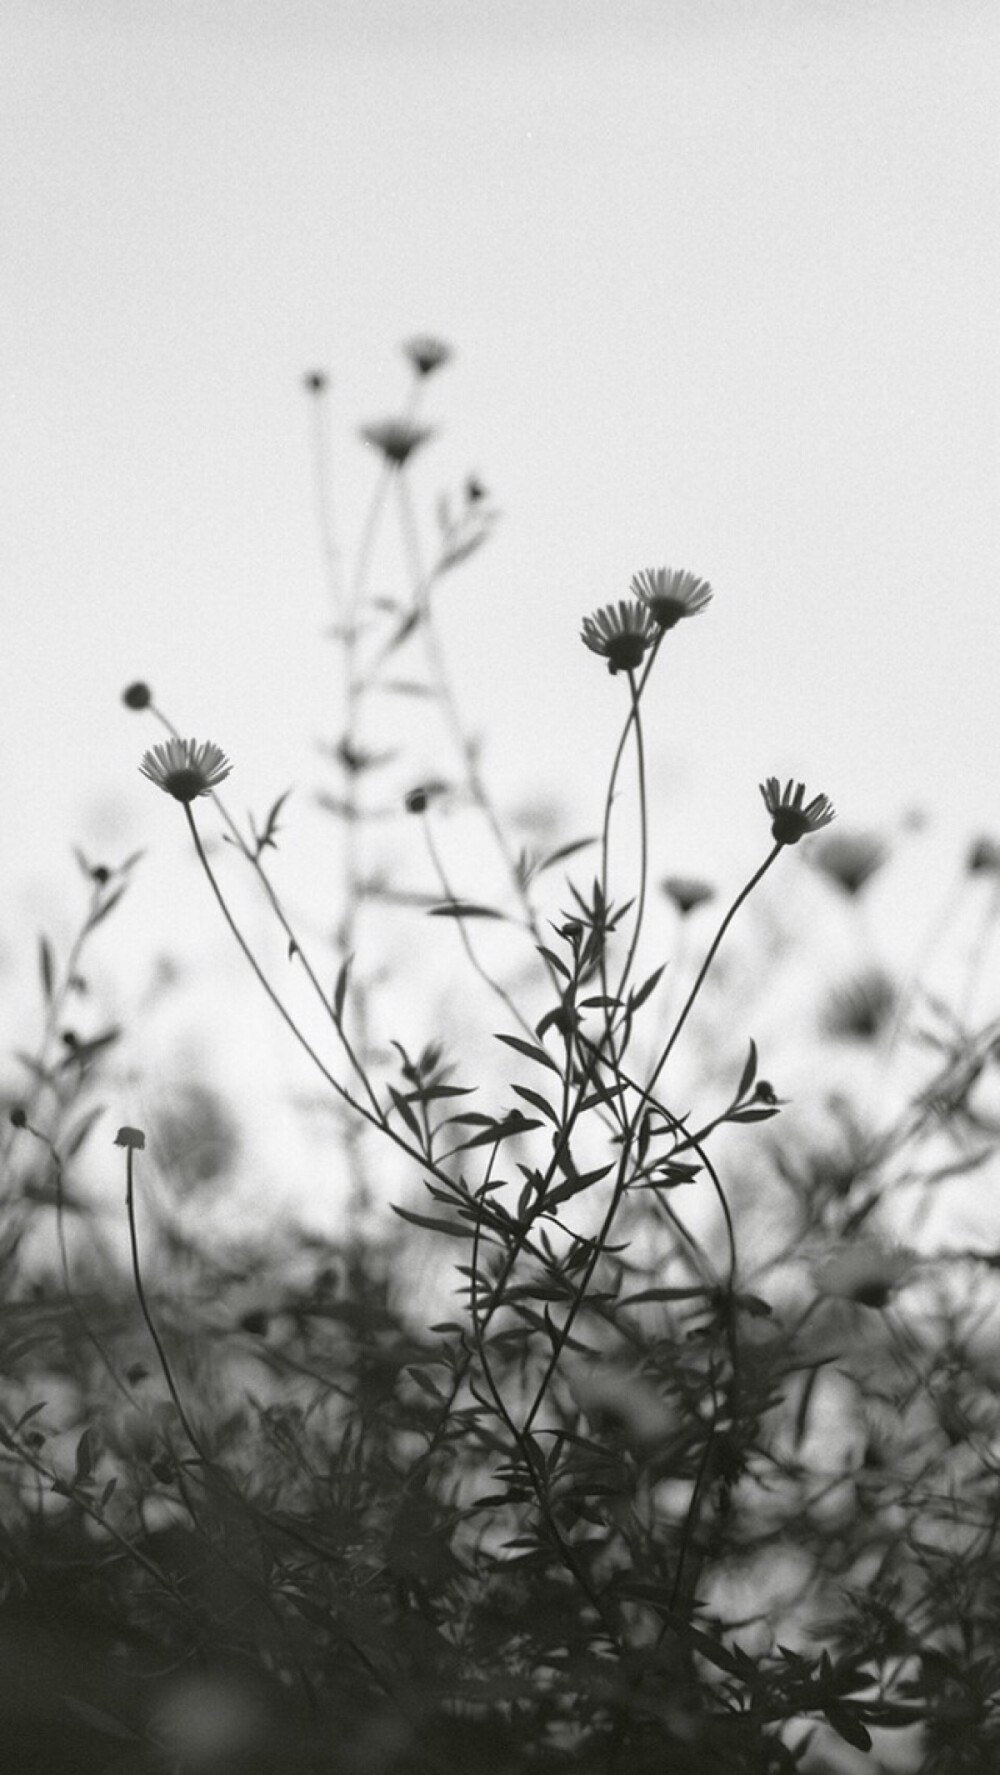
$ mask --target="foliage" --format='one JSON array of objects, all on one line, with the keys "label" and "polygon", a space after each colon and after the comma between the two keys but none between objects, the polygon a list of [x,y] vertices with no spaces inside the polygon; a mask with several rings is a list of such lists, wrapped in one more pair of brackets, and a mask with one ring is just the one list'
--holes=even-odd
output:
[{"label": "foliage", "polygon": [[[352,578],[345,582],[328,493],[325,374],[311,372],[322,539],[344,687],[344,729],[325,748],[337,780],[318,800],[344,832],[342,906],[331,984],[279,897],[268,869],[287,815],[285,795],[243,833],[218,792],[229,768],[217,746],[183,741],[143,684],[124,695],[171,734],[146,773],[177,800],[222,922],[335,1106],[352,1196],[338,1240],[273,1227],[264,1242],[232,1237],[220,1255],[169,1214],[140,1241],[138,1208],[151,1160],[143,1129],[120,1127],[126,1263],[87,1178],[120,1030],[70,1026],[90,937],[120,900],[138,857],[112,869],[78,857],[90,899],[66,959],[47,938],[38,950],[44,1021],[35,1050],[17,1053],[4,1164],[0,1716],[12,1769],[416,1775],[447,1770],[717,1775],[890,1768],[953,1775],[1000,1766],[996,1253],[919,1243],[925,1213],[958,1181],[994,1174],[998,1125],[988,1106],[1000,1026],[867,963],[816,1017],[817,1040],[860,1045],[872,1067],[905,1050],[919,1072],[889,1116],[832,1090],[797,1122],[740,1030],[742,995],[695,1044],[704,1112],[681,1108],[669,1081],[735,917],[771,869],[834,817],[828,800],[772,778],[762,787],[773,842],[703,947],[680,1009],[667,1015],[668,956],[647,956],[651,839],[642,719],[648,684],[712,594],[693,574],[647,568],[621,602],[585,620],[583,638],[624,709],[598,836],[518,850],[488,792],[478,746],[464,729],[438,630],[437,591],[487,541],[497,516],[478,478],[438,504],[436,552],[423,565],[410,478],[432,431],[417,423],[423,386],[451,354],[427,339],[410,342],[411,402],[403,417],[364,428],[379,471]],[[413,1051],[392,1035],[367,944],[374,905],[453,927],[473,975],[499,1006],[489,1098],[452,1058],[447,1029]],[[250,870],[273,915],[278,941],[340,1044],[341,1072],[328,1064],[243,932],[194,810],[209,794],[229,845],[224,864]],[[159,1142],[180,1202],[201,1200],[241,1154],[237,1115],[202,1083],[179,1090]],[[373,712],[379,695],[443,713],[454,749],[450,772],[386,795],[398,758]],[[437,825],[457,803],[478,813],[508,884],[497,901],[454,884],[442,861]],[[855,910],[889,859],[880,839],[817,839],[816,886]],[[395,821],[423,835],[434,887],[413,889],[371,861],[366,835]],[[634,761],[639,836],[634,879],[618,889],[611,829],[627,759]],[[390,598],[370,591],[372,553],[395,508],[409,588]],[[714,890],[677,876],[662,884],[680,936],[700,928]],[[390,1218],[374,1211],[370,1175],[376,1140],[395,1153],[406,1181]],[[446,1265],[451,1304],[436,1316],[406,1281],[416,1249]],[[980,840],[968,874],[991,891],[974,966],[996,919],[996,851]],[[499,937],[533,962],[527,989],[496,961]]]}]

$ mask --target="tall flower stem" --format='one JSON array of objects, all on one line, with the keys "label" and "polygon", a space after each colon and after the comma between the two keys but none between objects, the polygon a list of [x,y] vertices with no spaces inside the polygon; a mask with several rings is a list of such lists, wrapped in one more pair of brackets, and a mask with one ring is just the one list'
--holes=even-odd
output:
[{"label": "tall flower stem", "polygon": [[210,1462],[203,1445],[192,1425],[176,1385],[171,1366],[148,1305],[140,1264],[134,1202],[133,1147],[129,1144],[126,1148],[126,1202],[133,1276],[141,1313],[155,1347],[162,1371],[185,1434],[201,1461],[207,1466]]},{"label": "tall flower stem", "polygon": [[726,933],[736,914],[777,858],[784,845],[778,840],[762,864],[740,891],[725,915],[710,946],[689,994],[647,1084],[647,1089],[652,1091],[676,1043],[716,956]]}]

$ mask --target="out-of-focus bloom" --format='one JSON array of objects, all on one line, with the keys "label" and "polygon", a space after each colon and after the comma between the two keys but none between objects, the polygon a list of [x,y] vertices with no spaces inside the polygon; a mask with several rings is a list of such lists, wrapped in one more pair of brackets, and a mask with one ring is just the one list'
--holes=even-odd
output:
[{"label": "out-of-focus bloom", "polygon": [[432,429],[418,426],[405,419],[388,419],[365,426],[361,430],[361,437],[373,447],[380,451],[388,465],[394,468],[401,468],[415,451],[433,435]]},{"label": "out-of-focus bloom", "polygon": [[650,610],[658,626],[665,631],[671,629],[682,619],[693,616],[704,610],[713,597],[712,589],[708,582],[685,570],[664,567],[643,569],[632,577],[630,589]]},{"label": "out-of-focus bloom", "polygon": [[888,849],[879,838],[871,834],[842,832],[830,835],[814,848],[811,857],[812,864],[850,896],[856,896],[887,859]]},{"label": "out-of-focus bloom", "polygon": [[146,683],[141,681],[136,681],[128,686],[122,694],[122,702],[130,709],[140,711],[149,707],[152,701],[152,691]]},{"label": "out-of-focus bloom", "polygon": [[119,1128],[114,1140],[114,1144],[120,1147],[138,1150],[143,1150],[145,1146],[145,1135],[143,1131],[131,1126],[126,1125]]},{"label": "out-of-focus bloom", "polygon": [[788,845],[796,843],[804,836],[816,831],[832,822],[835,817],[835,810],[826,795],[817,795],[808,803],[804,803],[805,787],[790,780],[782,788],[777,778],[770,776],[760,788],[767,810],[772,817],[772,835],[779,844]]},{"label": "out-of-focus bloom", "polygon": [[913,1272],[916,1262],[913,1255],[897,1247],[875,1240],[848,1247],[818,1264],[813,1272],[817,1291],[827,1298],[841,1300],[880,1311],[887,1306],[894,1292]]},{"label": "out-of-focus bloom", "polygon": [[676,1413],[662,1395],[649,1381],[623,1365],[613,1362],[586,1363],[578,1361],[567,1367],[567,1382],[574,1401],[597,1431],[608,1430],[636,1452],[641,1453],[662,1444],[679,1427]]},{"label": "out-of-focus bloom", "polygon": [[431,335],[418,335],[405,342],[402,348],[405,355],[410,361],[419,376],[426,377],[445,364],[453,357],[453,350],[447,343]]},{"label": "out-of-focus bloom", "polygon": [[617,606],[608,605],[583,620],[581,638],[589,649],[607,658],[609,670],[613,675],[620,670],[631,671],[639,665],[647,649],[652,645],[658,631],[655,621],[647,607],[639,600],[632,601],[620,600]]},{"label": "out-of-focus bloom", "polygon": [[404,800],[406,811],[412,814],[422,814],[431,802],[438,800],[447,794],[449,785],[441,780],[433,779],[421,783],[406,793]]},{"label": "out-of-focus bloom", "polygon": [[832,994],[823,1018],[823,1025],[827,1033],[836,1038],[851,1040],[876,1040],[890,1021],[897,1004],[897,990],[891,978],[882,969],[872,968]]},{"label": "out-of-focus bloom", "polygon": [[715,889],[705,882],[693,878],[675,877],[667,877],[661,884],[662,891],[675,905],[679,913],[683,916],[715,897]]},{"label": "out-of-focus bloom", "polygon": [[328,386],[329,378],[325,371],[313,370],[303,375],[302,382],[308,393],[318,395],[324,392]]},{"label": "out-of-focus bloom", "polygon": [[970,847],[966,866],[969,873],[993,873],[1000,874],[1000,842],[984,835],[976,839]]},{"label": "out-of-focus bloom", "polygon": [[246,1681],[224,1673],[188,1672],[170,1679],[152,1713],[152,1736],[174,1769],[183,1769],[186,1775],[221,1775],[221,1771],[247,1767],[264,1753],[270,1766],[268,1741],[273,1738],[273,1726],[262,1695]]},{"label": "out-of-focus bloom", "polygon": [[198,743],[194,740],[172,738],[146,752],[139,768],[155,785],[182,802],[189,803],[198,797],[210,794],[230,773],[232,767],[219,747],[210,742]]}]

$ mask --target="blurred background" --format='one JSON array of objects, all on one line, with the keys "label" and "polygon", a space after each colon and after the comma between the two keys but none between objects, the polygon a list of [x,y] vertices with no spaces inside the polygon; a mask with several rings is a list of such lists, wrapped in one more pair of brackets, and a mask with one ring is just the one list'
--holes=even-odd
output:
[{"label": "blurred background", "polygon": [[681,630],[648,699],[647,738],[658,873],[705,873],[731,894],[765,853],[761,778],[792,775],[834,798],[843,824],[882,832],[900,863],[873,906],[874,936],[907,965],[977,833],[998,831],[998,377],[997,84],[1000,18],[987,0],[478,0],[7,0],[0,19],[0,135],[6,172],[0,290],[4,321],[0,567],[4,588],[0,879],[7,1048],[35,1013],[37,932],[66,944],[83,894],[70,846],[109,864],[144,849],[130,896],[94,945],[99,964],[139,1005],[167,955],[186,983],[167,1039],[138,1024],[113,1121],[142,1121],[144,1078],[169,1076],[181,1045],[200,1068],[220,1034],[226,1083],[274,1134],[266,1087],[287,1078],[280,1034],[229,956],[177,809],[137,775],[140,755],[162,732],[121,705],[123,686],[141,677],[182,732],[219,742],[234,761],[228,805],[258,815],[294,783],[279,868],[318,927],[330,928],[339,881],[337,824],[319,819],[310,797],[328,775],[316,746],[340,731],[340,678],[316,521],[310,370],[329,374],[330,482],[344,557],[355,549],[378,466],[357,429],[400,410],[408,384],[399,341],[429,331],[453,344],[455,359],[426,385],[424,417],[439,430],[413,465],[413,496],[430,537],[436,498],[476,474],[503,515],[489,544],[443,587],[439,607],[451,668],[500,806],[558,810],[560,837],[594,831],[627,692],[578,641],[581,616],[625,594],[638,567],[688,566],[716,588],[711,611]]}]

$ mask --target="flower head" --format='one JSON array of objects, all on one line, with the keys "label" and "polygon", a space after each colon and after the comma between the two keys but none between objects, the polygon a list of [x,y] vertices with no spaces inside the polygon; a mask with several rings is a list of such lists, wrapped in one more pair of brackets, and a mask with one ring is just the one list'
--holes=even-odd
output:
[{"label": "flower head", "polygon": [[145,1135],[143,1131],[127,1124],[119,1128],[114,1140],[114,1144],[120,1147],[138,1150],[143,1150],[145,1146]]},{"label": "flower head", "polygon": [[772,816],[772,835],[779,844],[786,845],[797,843],[803,836],[816,831],[832,822],[835,817],[835,811],[827,796],[817,795],[808,804],[804,804],[805,786],[789,780],[782,790],[778,778],[772,777],[759,787],[767,809]]},{"label": "flower head", "polygon": [[362,439],[381,452],[387,464],[394,468],[401,468],[417,448],[427,441],[433,434],[430,428],[420,427],[405,419],[388,419],[362,427],[361,432]]},{"label": "flower head", "polygon": [[173,738],[146,751],[139,768],[154,784],[185,804],[200,796],[210,794],[230,773],[232,767],[219,747],[210,742],[199,744],[194,740]]},{"label": "flower head", "polygon": [[445,342],[431,335],[418,335],[405,342],[402,348],[404,353],[412,364],[418,376],[425,377],[448,362],[453,355],[452,348]]},{"label": "flower head", "polygon": [[609,670],[613,675],[620,669],[631,671],[640,664],[644,654],[656,637],[658,625],[643,602],[620,600],[617,606],[609,605],[583,620],[581,639],[593,651],[607,658]]},{"label": "flower head", "polygon": [[817,1266],[813,1277],[821,1295],[878,1310],[887,1306],[895,1289],[912,1273],[916,1263],[913,1256],[899,1248],[875,1240],[863,1245],[845,1248]]},{"label": "flower head", "polygon": [[979,836],[970,847],[966,866],[969,873],[1000,873],[1000,842],[988,836]]},{"label": "flower head", "polygon": [[828,836],[815,848],[811,860],[817,868],[851,897],[857,896],[867,882],[885,862],[888,854],[887,848],[878,837],[872,834],[846,832]]},{"label": "flower head", "polygon": [[664,630],[672,629],[681,619],[698,614],[707,606],[713,595],[710,585],[689,571],[665,567],[644,569],[633,576],[630,589],[652,613],[658,626]]},{"label": "flower head", "polygon": [[823,1020],[827,1033],[836,1038],[863,1041],[874,1041],[886,1030],[898,1001],[897,989],[891,979],[882,969],[870,968],[831,996]]},{"label": "flower head", "polygon": [[152,692],[147,683],[140,681],[136,681],[127,686],[122,695],[122,701],[126,707],[139,712],[149,707],[152,701]]},{"label": "flower head", "polygon": [[678,1427],[677,1416],[659,1390],[639,1373],[617,1362],[601,1361],[589,1364],[576,1360],[567,1370],[567,1382],[574,1402],[598,1433],[609,1432],[639,1454],[649,1451],[665,1441]]},{"label": "flower head", "polygon": [[715,897],[715,890],[708,884],[698,879],[683,877],[668,877],[661,882],[662,891],[671,900],[682,917]]}]

